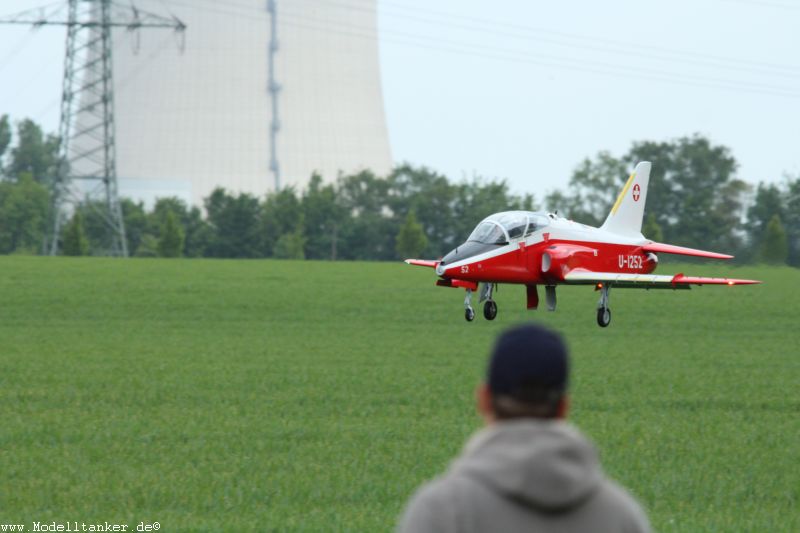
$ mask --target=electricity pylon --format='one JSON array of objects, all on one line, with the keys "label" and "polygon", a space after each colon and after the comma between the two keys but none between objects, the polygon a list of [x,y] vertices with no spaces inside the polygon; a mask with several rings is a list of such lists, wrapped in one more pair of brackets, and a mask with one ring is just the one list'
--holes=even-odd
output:
[{"label": "electricity pylon", "polygon": [[[53,214],[52,233],[49,237],[49,253],[57,256],[62,226],[66,218],[80,203],[84,203],[97,212],[107,227],[107,238],[104,243],[109,255],[127,257],[128,253],[123,217],[119,200],[116,170],[112,41],[112,28],[123,28],[130,32],[137,32],[142,28],[169,28],[181,33],[186,29],[185,24],[174,16],[170,18],[140,10],[131,5],[124,5],[113,0],[67,0],[67,17],[62,16],[63,6],[49,13],[42,10],[29,10],[4,19],[0,19],[0,23],[31,24],[34,28],[49,25],[67,26],[67,33],[59,135],[59,158],[56,173],[52,180]],[[86,185],[78,187],[74,180],[80,180]]]}]

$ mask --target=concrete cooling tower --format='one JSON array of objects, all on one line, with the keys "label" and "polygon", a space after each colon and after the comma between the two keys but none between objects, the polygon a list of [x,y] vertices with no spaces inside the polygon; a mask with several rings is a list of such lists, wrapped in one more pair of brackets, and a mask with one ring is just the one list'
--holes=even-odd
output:
[{"label": "concrete cooling tower", "polygon": [[169,30],[149,29],[134,33],[115,29],[113,51],[117,167],[120,195],[148,201],[160,196],[178,196],[197,206],[216,187],[261,196],[284,185],[302,189],[314,171],[320,173],[326,181],[333,181],[338,174],[368,169],[383,175],[392,168],[381,90],[376,22],[376,0],[350,0],[345,4],[330,0],[136,0],[137,8],[180,18],[188,27],[183,38]]}]

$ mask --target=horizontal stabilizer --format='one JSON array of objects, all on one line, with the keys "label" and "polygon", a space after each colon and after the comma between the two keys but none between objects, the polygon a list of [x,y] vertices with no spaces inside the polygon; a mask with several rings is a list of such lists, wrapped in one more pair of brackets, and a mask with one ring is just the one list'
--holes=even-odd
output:
[{"label": "horizontal stabilizer", "polygon": [[643,246],[642,250],[646,252],[663,253],[688,256],[701,257],[717,259],[733,259],[732,255],[723,254],[684,247],[653,242]]},{"label": "horizontal stabilizer", "polygon": [[734,285],[757,284],[762,282],[755,280],[723,278],[699,277],[686,276],[681,273],[673,276],[668,275],[600,272],[594,272],[583,269],[574,269],[565,275],[565,282],[571,284],[597,284],[602,283],[621,288],[669,288],[674,289],[689,288],[689,285]]},{"label": "horizontal stabilizer", "polygon": [[432,268],[436,268],[440,261],[429,260],[411,259],[406,259],[404,263],[415,266],[420,266]]},{"label": "horizontal stabilizer", "polygon": [[737,285],[760,284],[762,281],[745,279],[719,278],[700,277],[684,276],[683,274],[679,274],[674,277],[672,283],[676,284],[699,285],[711,284],[716,285]]}]

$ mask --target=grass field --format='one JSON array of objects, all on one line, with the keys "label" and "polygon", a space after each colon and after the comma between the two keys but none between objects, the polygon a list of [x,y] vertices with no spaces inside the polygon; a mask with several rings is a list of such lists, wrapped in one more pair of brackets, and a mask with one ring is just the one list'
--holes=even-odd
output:
[{"label": "grass field", "polygon": [[162,531],[390,531],[409,494],[423,481],[442,471],[479,424],[471,399],[493,337],[507,325],[530,319],[563,331],[573,351],[572,419],[599,445],[606,470],[643,501],[658,532],[800,532],[800,271],[786,268],[734,268],[729,265],[669,265],[663,272],[760,278],[767,283],[750,287],[704,287],[689,291],[612,291],[613,324],[605,331],[594,324],[597,295],[588,287],[560,288],[558,312],[525,311],[523,290],[503,285],[497,295],[499,314],[495,323],[463,321],[463,291],[435,287],[433,272],[400,264],[184,260],[132,260],[2,257],[0,261],[0,523],[65,522],[160,523]]}]

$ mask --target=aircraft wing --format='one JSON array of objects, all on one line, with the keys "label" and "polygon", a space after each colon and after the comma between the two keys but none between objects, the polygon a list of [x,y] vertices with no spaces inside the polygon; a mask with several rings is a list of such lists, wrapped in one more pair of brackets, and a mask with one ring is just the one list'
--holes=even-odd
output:
[{"label": "aircraft wing", "polygon": [[564,279],[567,284],[597,284],[604,283],[617,288],[640,288],[689,289],[691,285],[734,285],[755,284],[762,283],[756,280],[725,278],[697,277],[687,276],[681,273],[672,276],[668,275],[642,274],[594,272],[583,269],[574,269],[565,275]]},{"label": "aircraft wing", "polygon": [[436,268],[440,261],[429,260],[411,259],[406,259],[404,263],[415,266],[420,266],[432,268]]},{"label": "aircraft wing", "polygon": [[642,246],[642,250],[646,252],[665,253],[679,255],[701,257],[717,259],[732,259],[733,256],[725,254],[678,246],[653,242]]}]

